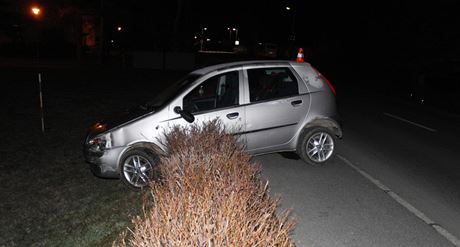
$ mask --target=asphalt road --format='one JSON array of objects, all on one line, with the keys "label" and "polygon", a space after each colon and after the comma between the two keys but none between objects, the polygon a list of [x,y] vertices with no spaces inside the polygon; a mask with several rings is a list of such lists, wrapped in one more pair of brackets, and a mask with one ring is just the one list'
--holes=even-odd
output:
[{"label": "asphalt road", "polygon": [[331,163],[320,167],[310,167],[294,157],[286,158],[279,154],[273,154],[256,157],[263,165],[263,175],[270,180],[272,193],[282,195],[282,209],[292,208],[294,216],[298,221],[293,240],[300,246],[460,246],[460,158],[460,154],[457,150],[460,133],[460,116],[455,115],[403,101],[380,96],[368,92],[348,95],[337,100],[343,122],[344,138],[339,142],[337,155]]}]

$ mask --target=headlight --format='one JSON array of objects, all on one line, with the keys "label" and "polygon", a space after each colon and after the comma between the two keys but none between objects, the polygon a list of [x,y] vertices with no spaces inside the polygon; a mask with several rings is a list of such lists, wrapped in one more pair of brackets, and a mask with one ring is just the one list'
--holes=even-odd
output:
[{"label": "headlight", "polygon": [[105,150],[106,149],[111,147],[111,143],[110,136],[107,134],[102,136],[97,136],[93,138],[88,141],[89,149],[90,151],[97,152],[101,152]]}]

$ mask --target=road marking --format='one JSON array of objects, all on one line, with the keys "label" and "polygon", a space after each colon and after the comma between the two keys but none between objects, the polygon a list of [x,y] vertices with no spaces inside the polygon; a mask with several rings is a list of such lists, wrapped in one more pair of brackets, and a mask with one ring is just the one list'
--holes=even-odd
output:
[{"label": "road marking", "polygon": [[437,132],[437,130],[435,129],[430,128],[421,124],[416,123],[411,121],[395,115],[388,113],[384,113],[384,115],[385,115],[392,118],[408,123],[413,125],[424,129],[433,132]]},{"label": "road marking", "polygon": [[424,222],[431,227],[453,244],[458,247],[460,247],[460,239],[453,235],[440,225],[432,220],[422,212],[416,208],[411,204],[405,200],[396,193],[391,190],[391,189],[375,178],[360,168],[356,166],[341,155],[337,154],[337,157],[340,159],[353,169],[355,170],[375,185],[386,193],[397,202]]}]

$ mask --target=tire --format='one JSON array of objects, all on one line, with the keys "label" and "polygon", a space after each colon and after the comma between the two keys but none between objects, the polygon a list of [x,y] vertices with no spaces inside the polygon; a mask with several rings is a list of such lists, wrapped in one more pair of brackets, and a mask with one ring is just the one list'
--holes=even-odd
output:
[{"label": "tire", "polygon": [[336,136],[329,130],[325,128],[321,127],[316,128],[308,129],[301,135],[297,148],[297,153],[301,158],[305,162],[311,165],[322,165],[333,158],[335,154],[336,144]]},{"label": "tire", "polygon": [[123,156],[120,162],[119,167],[120,177],[123,183],[129,187],[129,188],[137,191],[149,186],[150,181],[156,177],[157,173],[157,167],[159,160],[159,158],[144,151],[139,149],[134,149],[126,152]]}]

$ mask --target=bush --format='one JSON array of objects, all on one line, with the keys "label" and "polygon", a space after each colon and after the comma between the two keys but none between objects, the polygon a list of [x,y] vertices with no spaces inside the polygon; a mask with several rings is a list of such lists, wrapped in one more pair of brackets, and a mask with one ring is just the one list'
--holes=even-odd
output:
[{"label": "bush", "polygon": [[294,246],[289,236],[295,224],[288,216],[288,212],[276,213],[279,199],[273,199],[268,194],[268,182],[263,182],[260,178],[260,166],[251,162],[250,156],[243,151],[233,135],[227,134],[221,124],[217,121],[212,121],[201,127],[194,125],[189,129],[175,128],[166,136],[164,144],[168,152],[161,158],[160,171],[162,175],[161,180],[151,184],[151,199],[144,203],[144,217],[137,216],[133,220],[134,229],[123,233],[118,241],[113,245],[124,246]]}]

